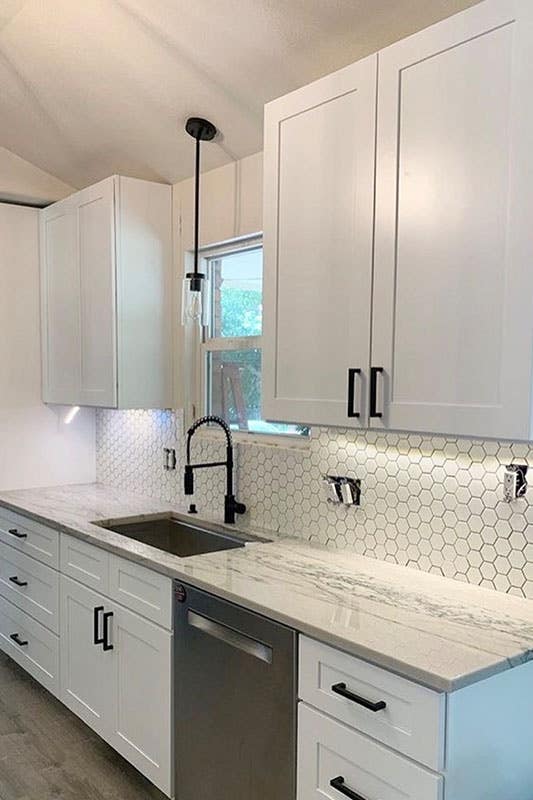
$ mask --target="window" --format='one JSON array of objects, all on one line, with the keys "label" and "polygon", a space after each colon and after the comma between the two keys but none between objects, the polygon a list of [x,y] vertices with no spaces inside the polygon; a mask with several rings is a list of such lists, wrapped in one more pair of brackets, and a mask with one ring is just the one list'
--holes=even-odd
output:
[{"label": "window", "polygon": [[219,415],[227,420],[233,430],[247,433],[308,436],[308,429],[304,426],[265,422],[261,417],[262,306],[262,272],[263,250],[259,240],[247,244],[204,253],[203,270],[208,277],[208,324],[204,329],[200,347],[203,402],[204,413]]}]

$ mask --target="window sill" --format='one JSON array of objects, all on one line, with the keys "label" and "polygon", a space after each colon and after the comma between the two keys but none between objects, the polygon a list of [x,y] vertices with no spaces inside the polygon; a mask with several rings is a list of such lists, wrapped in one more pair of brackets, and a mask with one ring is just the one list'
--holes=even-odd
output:
[{"label": "window sill", "polygon": [[[265,434],[249,433],[231,430],[233,442],[238,444],[273,447],[284,449],[304,450],[309,448],[312,436],[311,435],[299,437],[293,435],[275,434]],[[225,437],[222,431],[205,427],[197,431],[196,436],[204,440],[219,441],[224,441]]]}]

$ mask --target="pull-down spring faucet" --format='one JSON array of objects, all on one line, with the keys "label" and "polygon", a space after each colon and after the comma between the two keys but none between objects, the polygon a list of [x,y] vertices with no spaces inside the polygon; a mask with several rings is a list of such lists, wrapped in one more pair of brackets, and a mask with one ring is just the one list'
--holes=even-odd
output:
[{"label": "pull-down spring faucet", "polygon": [[[222,418],[215,415],[208,415],[197,420],[189,429],[187,433],[187,446],[186,450],[187,462],[184,472],[184,489],[185,495],[192,495],[194,491],[194,470],[202,468],[225,466],[227,486],[224,502],[224,523],[235,524],[235,514],[245,514],[246,506],[236,500],[233,491],[233,470],[234,466],[232,438],[229,426]],[[210,423],[217,424],[222,428],[226,436],[226,461],[190,464],[190,449],[192,436],[200,427]]]}]

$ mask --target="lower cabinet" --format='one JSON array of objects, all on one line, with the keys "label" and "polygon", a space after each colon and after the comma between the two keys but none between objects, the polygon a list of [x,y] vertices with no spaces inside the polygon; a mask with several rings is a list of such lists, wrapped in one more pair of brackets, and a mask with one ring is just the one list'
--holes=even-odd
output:
[{"label": "lower cabinet", "polygon": [[438,693],[322,643],[300,636],[298,750],[298,800],[467,800],[532,800],[533,762],[530,754],[533,735],[533,660],[447,694]]},{"label": "lower cabinet", "polygon": [[325,799],[338,800],[347,797],[351,800],[361,800],[377,798],[381,800],[442,800],[443,778],[352,729],[301,703],[299,709],[298,788],[298,800],[321,800]]},{"label": "lower cabinet", "polygon": [[166,794],[172,795],[171,676],[172,634],[105,597],[67,577],[61,575],[61,700],[73,711]]}]

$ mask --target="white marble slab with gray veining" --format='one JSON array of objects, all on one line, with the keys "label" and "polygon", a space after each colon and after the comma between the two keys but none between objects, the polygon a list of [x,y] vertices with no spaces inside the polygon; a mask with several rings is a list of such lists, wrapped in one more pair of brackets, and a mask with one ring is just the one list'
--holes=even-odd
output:
[{"label": "white marble slab with gray veining", "polygon": [[313,546],[298,540],[244,527],[247,532],[276,539],[269,543],[254,542],[241,548],[182,559],[99,527],[92,522],[134,517],[139,519],[181,511],[168,504],[101,485],[93,484],[0,493],[0,505],[20,512],[110,550],[289,625],[302,632],[439,691],[452,691],[533,659],[533,601],[515,597],[349,553]]}]

